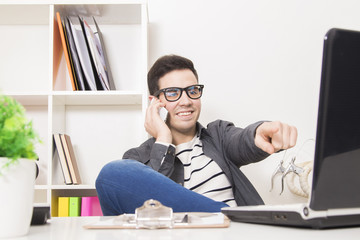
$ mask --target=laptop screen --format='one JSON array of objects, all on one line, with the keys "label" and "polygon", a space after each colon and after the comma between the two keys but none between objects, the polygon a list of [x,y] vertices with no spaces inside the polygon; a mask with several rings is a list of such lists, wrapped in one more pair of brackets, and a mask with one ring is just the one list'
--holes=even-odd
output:
[{"label": "laptop screen", "polygon": [[360,207],[360,32],[338,29],[331,29],[327,34],[324,41],[323,61],[318,116],[314,170],[312,192],[310,203],[310,207],[315,210],[324,210],[338,208]]}]

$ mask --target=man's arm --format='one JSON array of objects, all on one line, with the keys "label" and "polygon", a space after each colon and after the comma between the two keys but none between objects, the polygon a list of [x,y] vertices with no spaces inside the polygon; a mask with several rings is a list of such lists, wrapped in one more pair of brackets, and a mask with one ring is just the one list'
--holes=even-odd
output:
[{"label": "man's arm", "polygon": [[129,159],[136,160],[144,164],[149,166],[156,171],[157,171],[168,177],[173,173],[175,157],[175,148],[174,146],[161,143],[157,143],[154,138],[151,138],[138,147],[137,148],[133,148],[129,150],[123,155],[123,159]]},{"label": "man's arm", "polygon": [[215,138],[220,139],[219,145],[221,144],[225,155],[238,166],[240,166],[259,161],[269,156],[269,155],[282,149],[286,149],[292,147],[296,144],[297,132],[296,128],[280,122],[258,122],[250,125],[244,129],[236,127],[231,122],[221,121],[216,121],[215,123],[217,131],[213,131]]},{"label": "man's arm", "polygon": [[236,127],[231,122],[225,122],[226,125],[223,134],[223,142],[224,154],[233,162],[239,167],[245,165],[256,162],[260,161],[269,156],[269,153],[264,151],[255,144],[255,137],[257,128],[264,122],[257,122],[248,126],[244,129]]}]

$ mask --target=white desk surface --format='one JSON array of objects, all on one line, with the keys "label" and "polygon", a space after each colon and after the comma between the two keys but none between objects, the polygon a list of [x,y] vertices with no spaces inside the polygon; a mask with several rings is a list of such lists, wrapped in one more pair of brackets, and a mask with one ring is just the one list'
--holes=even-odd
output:
[{"label": "white desk surface", "polygon": [[114,229],[92,230],[83,228],[84,225],[94,223],[98,221],[100,217],[65,217],[61,218],[51,218],[46,225],[35,226],[31,226],[29,234],[23,237],[13,239],[20,240],[50,240],[65,240],[79,239],[90,240],[94,239],[101,240],[110,240],[114,239],[129,240],[138,239],[145,240],[149,239],[164,240],[200,240],[206,240],[253,239],[265,239],[269,240],[274,239],[305,240],[303,239],[329,240],[333,239],[360,240],[360,227],[350,228],[320,230],[292,228],[251,224],[232,222],[229,228],[205,229],[164,229],[158,230]]}]

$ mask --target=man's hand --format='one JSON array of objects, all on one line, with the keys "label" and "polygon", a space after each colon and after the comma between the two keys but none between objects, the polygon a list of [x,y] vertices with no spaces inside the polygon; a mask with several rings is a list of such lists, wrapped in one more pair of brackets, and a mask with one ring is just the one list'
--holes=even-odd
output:
[{"label": "man's hand", "polygon": [[153,100],[148,107],[146,112],[145,123],[144,125],[147,132],[156,139],[156,141],[167,143],[172,143],[172,137],[171,132],[169,128],[166,124],[161,118],[159,114],[159,111],[160,107],[165,107],[165,104],[163,103],[158,99],[154,97]]},{"label": "man's hand", "polygon": [[283,149],[287,149],[295,146],[297,139],[297,131],[296,127],[276,121],[277,122],[264,122],[257,128],[255,136],[255,145],[267,153],[272,154],[278,151]]}]

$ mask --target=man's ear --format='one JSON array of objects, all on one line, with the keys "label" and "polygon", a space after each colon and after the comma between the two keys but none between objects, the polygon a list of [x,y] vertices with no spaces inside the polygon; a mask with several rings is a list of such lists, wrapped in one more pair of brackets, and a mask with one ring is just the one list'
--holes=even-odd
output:
[{"label": "man's ear", "polygon": [[149,98],[149,102],[150,102],[154,99],[158,99],[158,98],[152,95],[149,95],[148,100]]}]

